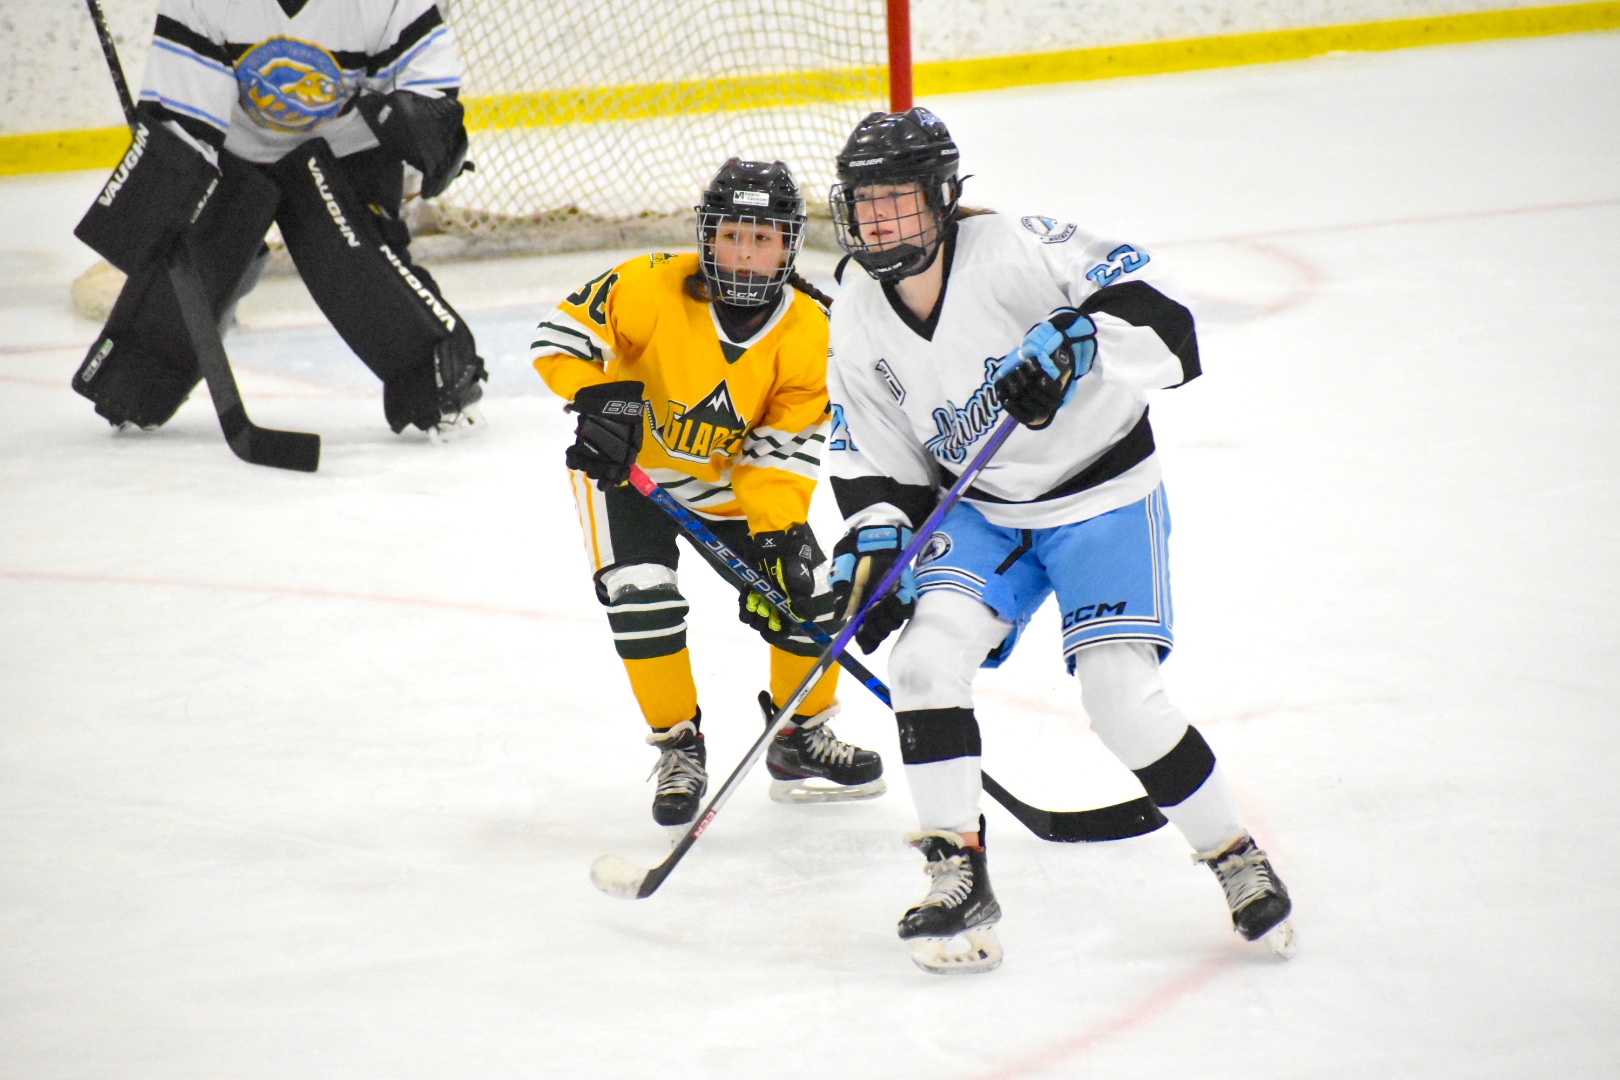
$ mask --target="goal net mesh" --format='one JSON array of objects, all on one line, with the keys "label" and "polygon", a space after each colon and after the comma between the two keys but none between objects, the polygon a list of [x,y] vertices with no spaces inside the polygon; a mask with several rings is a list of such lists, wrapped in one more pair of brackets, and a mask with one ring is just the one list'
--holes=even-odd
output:
[{"label": "goal net mesh", "polygon": [[728,157],[786,161],[799,181],[812,211],[825,217],[825,195],[833,179],[833,159],[856,122],[871,110],[886,108],[887,59],[883,0],[636,0],[590,4],[537,3],[532,0],[450,0],[444,5],[464,58],[463,90],[475,173],[464,173],[441,198],[415,208],[420,231],[456,234],[475,246],[545,252],[691,240],[691,208],[710,177]]}]

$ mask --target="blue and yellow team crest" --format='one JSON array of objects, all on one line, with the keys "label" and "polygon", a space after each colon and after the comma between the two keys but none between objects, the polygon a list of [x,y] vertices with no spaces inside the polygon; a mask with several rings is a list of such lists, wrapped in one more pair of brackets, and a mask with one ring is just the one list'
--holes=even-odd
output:
[{"label": "blue and yellow team crest", "polygon": [[283,132],[298,132],[311,130],[338,114],[344,101],[344,85],[341,69],[332,54],[319,46],[293,38],[275,37],[256,45],[240,58],[235,67],[241,105],[246,113],[261,125]]}]

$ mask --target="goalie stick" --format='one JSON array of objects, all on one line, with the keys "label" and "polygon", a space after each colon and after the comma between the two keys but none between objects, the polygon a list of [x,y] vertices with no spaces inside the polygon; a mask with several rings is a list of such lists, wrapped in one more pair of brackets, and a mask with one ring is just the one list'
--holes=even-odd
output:
[{"label": "goalie stick", "polygon": [[[320,436],[257,427],[247,415],[215,321],[206,299],[206,292],[186,244],[184,236],[169,254],[165,268],[176,297],[186,332],[191,341],[228,445],[237,456],[248,463],[314,473],[319,464]],[[134,104],[112,39],[98,0],[85,0],[126,119],[132,129],[136,123]]]},{"label": "goalie stick", "polygon": [[[1050,811],[1022,802],[986,773],[981,771],[982,788],[1037,837],[1052,842],[1102,842],[1144,835],[1163,826],[1167,820],[1146,796],[1103,807],[1077,811]],[[833,644],[833,638],[814,624],[798,618],[783,595],[772,582],[727,546],[700,518],[654,481],[639,465],[632,465],[629,484],[674,519],[689,537],[707,551],[716,567],[738,584],[759,593],[798,630],[823,647]],[[847,650],[837,653],[836,660],[888,707],[893,705],[887,686]]]}]

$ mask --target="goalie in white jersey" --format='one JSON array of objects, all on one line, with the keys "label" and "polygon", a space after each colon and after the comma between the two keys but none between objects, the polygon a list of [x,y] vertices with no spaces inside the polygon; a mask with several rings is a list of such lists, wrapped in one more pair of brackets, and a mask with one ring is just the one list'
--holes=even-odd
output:
[{"label": "goalie in white jersey", "polygon": [[128,277],[112,313],[72,383],[114,426],[158,427],[172,416],[202,376],[164,265],[176,243],[188,245],[209,305],[223,328],[268,261],[265,234],[274,221],[308,291],[345,342],[382,381],[385,418],[395,433],[413,425],[435,436],[476,427],[485,369],[467,325],[408,251],[410,236],[401,216],[407,165],[420,177],[420,195],[436,197],[463,171],[468,143],[459,96],[460,62],[452,36],[432,0],[160,0],[129,152],[75,232]]},{"label": "goalie in white jersey", "polygon": [[[919,964],[930,971],[987,971],[1001,960],[993,929],[1001,913],[988,879],[980,801],[980,736],[971,690],[977,668],[1001,663],[1036,609],[1055,592],[1063,614],[1063,651],[1095,730],[1223,884],[1236,931],[1289,955],[1293,947],[1288,892],[1243,825],[1212,750],[1167,697],[1158,666],[1173,644],[1166,544],[1170,525],[1145,399],[1146,391],[1181,385],[1201,373],[1192,315],[1158,288],[1160,265],[1140,246],[1097,238],[1053,218],[1005,216],[960,208],[957,149],[940,119],[919,108],[863,119],[840,154],[831,205],[840,242],[865,275],[841,270],[842,292],[833,310],[829,383],[835,424],[829,444],[829,476],[848,530],[835,549],[833,581],[843,612],[859,610],[865,585],[881,580],[936,501],[1007,413],[1021,422],[947,516],[895,590],[876,604],[855,639],[867,651],[904,624],[889,661],[902,754],[921,829],[908,839],[927,859],[932,888],[899,922]],[[947,940],[967,937],[967,950],[948,952]]]}]

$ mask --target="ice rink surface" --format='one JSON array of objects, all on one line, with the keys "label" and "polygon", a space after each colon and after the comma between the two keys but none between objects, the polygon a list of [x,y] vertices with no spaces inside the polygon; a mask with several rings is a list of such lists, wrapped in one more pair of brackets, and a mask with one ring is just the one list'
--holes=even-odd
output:
[{"label": "ice rink surface", "polygon": [[[265,283],[228,343],[257,422],[324,435],[324,462],[314,476],[249,467],[228,453],[203,392],[160,432],[117,437],[67,385],[97,327],[68,312],[68,282],[93,260],[69,235],[100,174],[7,179],[0,280],[0,1076],[22,1080],[517,1080],[521,1078],[1123,1078],[1612,1077],[1620,1074],[1620,738],[1616,728],[1620,423],[1620,36],[1612,33],[1355,55],[1233,70],[935,98],[962,147],[970,203],[1083,221],[1175,264],[1201,323],[1205,377],[1152,403],[1173,511],[1178,648],[1165,667],[1172,694],[1228,764],[1250,823],[1294,893],[1302,949],[1286,964],[1231,934],[1218,886],[1172,831],[1096,847],[1043,844],[986,799],[1006,964],[991,975],[941,980],[914,970],[892,926],[925,889],[892,720],[857,684],[845,684],[839,734],[885,753],[893,790],[866,805],[778,807],[755,774],[655,897],[626,903],[595,892],[586,868],[608,851],[651,865],[666,848],[648,813],[652,758],[586,574],[560,456],[572,424],[524,361],[529,326],[563,293],[616,260],[605,254],[442,268],[445,291],[472,322],[492,369],[482,438],[442,447],[386,431],[377,387],[289,278]],[[1047,610],[1010,664],[980,680],[986,769],[1028,802],[1078,809],[1140,792],[1088,731]],[[713,769],[723,776],[756,734],[765,649],[735,621],[733,599],[699,566],[684,572]],[[814,521],[830,543],[836,511],[819,496]]]}]

